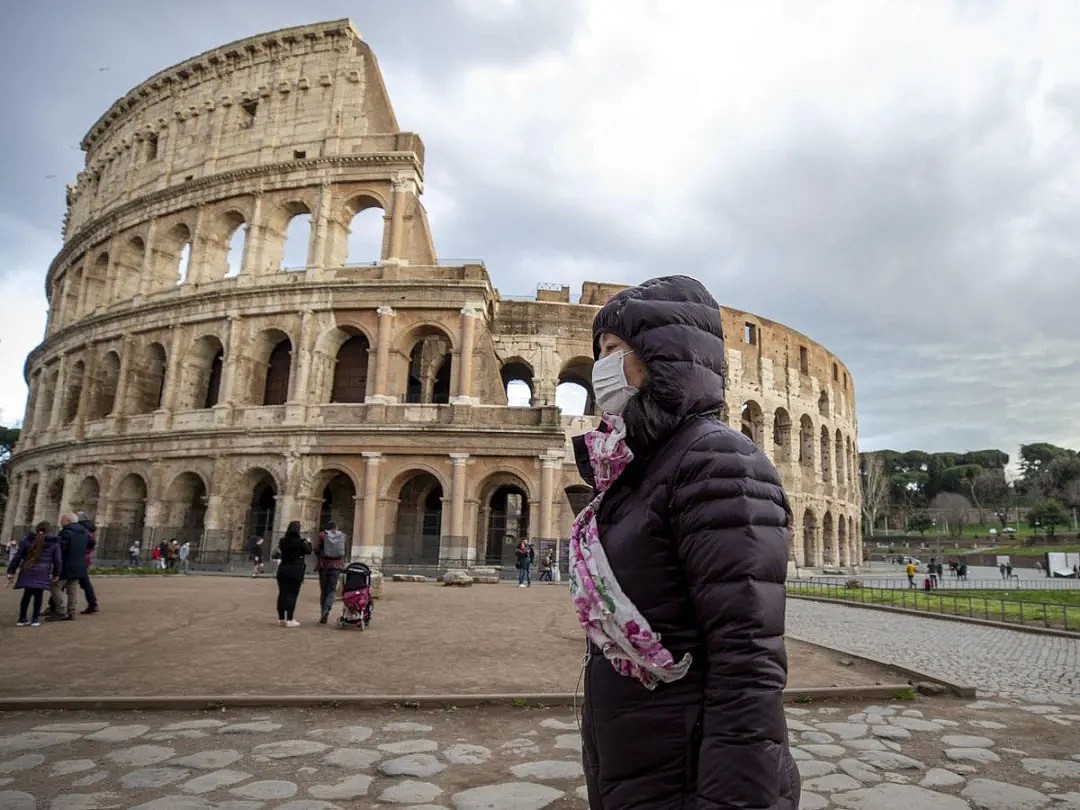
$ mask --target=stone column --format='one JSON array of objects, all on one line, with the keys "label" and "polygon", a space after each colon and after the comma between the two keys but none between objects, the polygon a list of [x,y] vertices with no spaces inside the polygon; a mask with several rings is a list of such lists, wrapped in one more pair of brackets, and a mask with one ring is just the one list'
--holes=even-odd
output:
[{"label": "stone column", "polygon": [[67,354],[61,354],[58,359],[56,383],[49,421],[49,428],[54,430],[61,425],[63,404],[66,397],[66,388],[67,384],[66,375],[66,368]]},{"label": "stone column", "polygon": [[380,529],[378,517],[378,506],[379,466],[384,454],[376,452],[364,452],[365,468],[364,491],[360,537],[361,541],[359,548],[354,551],[354,556],[363,560],[372,560],[379,557],[379,565],[383,554],[383,541],[379,535]]},{"label": "stone column", "polygon": [[555,472],[562,467],[562,453],[548,452],[540,456],[541,468],[539,517],[540,539],[553,539],[553,511]]},{"label": "stone column", "polygon": [[91,400],[98,395],[96,375],[98,362],[98,348],[90,343],[85,354],[86,359],[84,363],[83,384],[80,392],[77,412],[75,422],[75,437],[81,440],[91,404]]},{"label": "stone column", "polygon": [[314,342],[313,311],[309,309],[301,313],[299,332],[294,351],[294,367],[290,376],[290,381],[286,415],[286,422],[302,422],[305,414],[304,406],[308,401],[308,387]]},{"label": "stone column", "polygon": [[120,364],[112,417],[120,417],[128,413],[130,409],[128,400],[130,395],[130,388],[134,348],[134,335],[127,334],[123,337],[120,355]]},{"label": "stone column", "polygon": [[416,180],[411,177],[401,177],[394,180],[392,186],[392,205],[389,247],[389,255],[384,257],[385,263],[407,264],[408,262],[401,257],[404,240],[404,217],[410,193],[415,193],[416,187]]},{"label": "stone column", "polygon": [[476,322],[480,313],[473,306],[466,306],[461,310],[462,334],[458,360],[459,364],[458,379],[458,394],[451,399],[451,404],[460,405],[470,405],[478,403],[478,399],[471,396],[473,371],[473,359],[475,344],[475,334]]},{"label": "stone column", "polygon": [[[151,219],[147,226],[143,262],[140,271],[138,294],[140,300],[153,291],[152,284],[156,279],[153,278],[153,263],[155,239],[157,223],[156,219]],[[110,267],[114,268],[110,274],[110,278],[123,271],[112,259],[112,253],[110,253]],[[115,280],[112,293],[115,293]]]},{"label": "stone column", "polygon": [[217,407],[222,406],[230,407],[234,405],[236,400],[236,393],[235,389],[239,376],[241,359],[240,352],[242,340],[242,322],[240,316],[236,314],[229,314],[228,319],[229,327],[224,350],[219,400]]},{"label": "stone column", "polygon": [[73,472],[69,471],[64,473],[60,505],[60,511],[61,515],[74,511],[73,506],[73,501],[75,497],[75,489],[77,485],[77,474]]},{"label": "stone column", "polygon": [[393,338],[393,319],[396,313],[391,306],[381,306],[377,309],[378,323],[376,342],[375,384],[373,394],[367,401],[377,404],[388,404],[396,402],[396,396],[389,394],[387,389],[389,374],[390,349]]},{"label": "stone column", "polygon": [[182,349],[184,334],[184,330],[175,326],[172,331],[170,345],[168,351],[165,374],[165,383],[160,406],[154,413],[153,428],[156,432],[170,429],[172,424],[172,418],[178,406],[183,367],[183,356]]},{"label": "stone column", "polygon": [[450,453],[452,464],[450,527],[451,543],[449,548],[441,550],[440,556],[456,559],[471,558],[470,548],[465,537],[464,519],[465,515],[465,501],[467,482],[466,469],[469,459],[469,453]]},{"label": "stone column", "polygon": [[259,263],[263,254],[263,246],[265,239],[265,229],[261,221],[262,215],[262,202],[263,196],[261,192],[255,192],[252,208],[251,221],[247,223],[247,230],[239,277],[243,278],[250,282],[251,278],[261,271]]},{"label": "stone column", "polygon": [[53,524],[57,524],[60,516],[59,514],[53,515],[47,515],[46,513],[48,498],[47,491],[51,482],[48,468],[39,468],[38,473],[38,485],[31,523],[35,524],[39,521],[44,519]]},{"label": "stone column", "polygon": [[5,542],[12,537],[14,527],[25,512],[24,500],[25,496],[25,477],[20,473],[16,473],[12,478],[9,491],[8,502],[2,525],[2,533],[0,537]]},{"label": "stone column", "polygon": [[309,268],[315,267],[322,271],[326,264],[326,253],[329,248],[327,239],[328,225],[332,208],[332,185],[325,181],[321,185],[317,204],[317,208],[312,224],[311,237],[307,262]]}]

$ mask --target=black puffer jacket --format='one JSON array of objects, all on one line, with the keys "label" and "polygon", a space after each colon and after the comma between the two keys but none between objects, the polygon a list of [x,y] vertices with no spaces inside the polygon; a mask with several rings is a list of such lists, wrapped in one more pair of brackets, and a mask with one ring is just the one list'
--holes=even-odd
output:
[{"label": "black puffer jacket", "polygon": [[[800,790],[799,776],[788,748],[782,693],[786,680],[786,657],[783,643],[788,532],[788,505],[774,466],[748,439],[716,418],[723,404],[723,340],[718,305],[699,283],[687,277],[667,277],[622,292],[601,309],[594,322],[594,336],[611,332],[626,341],[649,368],[650,384],[627,408],[628,439],[636,457],[604,497],[597,519],[601,540],[619,583],[677,660],[689,651],[695,660],[685,678],[649,691],[635,680],[618,674],[594,647],[586,669],[583,753],[591,808],[797,810]],[[593,480],[581,442],[577,444],[579,464],[587,481]]]}]

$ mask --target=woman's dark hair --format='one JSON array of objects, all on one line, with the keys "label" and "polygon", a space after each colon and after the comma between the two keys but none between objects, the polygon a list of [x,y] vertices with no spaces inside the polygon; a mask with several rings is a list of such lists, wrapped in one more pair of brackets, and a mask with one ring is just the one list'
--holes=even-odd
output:
[{"label": "woman's dark hair", "polygon": [[46,536],[52,526],[46,521],[41,521],[35,527],[35,537],[25,559],[24,568],[31,568],[36,565],[42,553]]},{"label": "woman's dark hair", "polygon": [[285,538],[300,538],[301,536],[300,529],[301,531],[301,525],[300,521],[293,521],[288,524],[285,534]]}]

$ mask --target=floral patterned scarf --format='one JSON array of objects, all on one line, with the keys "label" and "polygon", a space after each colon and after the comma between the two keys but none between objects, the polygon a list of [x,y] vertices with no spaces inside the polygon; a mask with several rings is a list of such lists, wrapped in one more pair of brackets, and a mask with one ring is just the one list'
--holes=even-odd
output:
[{"label": "floral patterned scarf", "polygon": [[693,660],[689,652],[677,663],[641,614],[621,589],[601,544],[596,515],[605,493],[633,459],[633,454],[625,442],[626,428],[621,416],[606,414],[603,421],[610,431],[592,430],[584,436],[598,494],[578,515],[573,525],[570,543],[569,575],[572,598],[580,622],[590,642],[598,647],[619,673],[636,679],[651,691],[660,682],[672,682],[684,676]]}]

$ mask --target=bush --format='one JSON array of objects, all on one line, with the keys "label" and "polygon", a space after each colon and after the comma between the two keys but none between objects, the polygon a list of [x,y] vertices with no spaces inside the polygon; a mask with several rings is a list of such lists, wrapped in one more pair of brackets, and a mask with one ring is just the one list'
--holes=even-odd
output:
[{"label": "bush", "polygon": [[89,568],[89,573],[94,576],[123,575],[163,575],[167,576],[179,574],[179,569],[164,569],[149,567],[95,567]]},{"label": "bush", "polygon": [[845,583],[845,589],[859,589],[863,588],[863,584],[861,580],[855,579],[848,579]]}]

